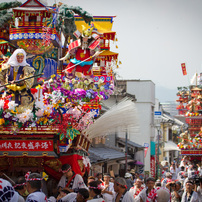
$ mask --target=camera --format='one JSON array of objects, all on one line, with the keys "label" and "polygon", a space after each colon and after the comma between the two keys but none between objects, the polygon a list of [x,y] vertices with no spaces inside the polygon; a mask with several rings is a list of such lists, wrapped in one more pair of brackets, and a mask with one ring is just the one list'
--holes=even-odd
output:
[{"label": "camera", "polygon": [[194,184],[196,184],[198,187],[202,181],[202,177],[201,177],[195,176],[197,177],[193,177],[189,179],[192,180]]},{"label": "camera", "polygon": [[176,183],[171,183],[170,185],[171,187],[175,187],[176,185]]}]

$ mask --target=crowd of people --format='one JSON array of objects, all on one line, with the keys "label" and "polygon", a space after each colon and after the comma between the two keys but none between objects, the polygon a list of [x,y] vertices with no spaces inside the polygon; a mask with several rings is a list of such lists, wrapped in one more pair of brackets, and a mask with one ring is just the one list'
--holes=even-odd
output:
[{"label": "crowd of people", "polygon": [[139,174],[139,173],[132,170],[126,173],[124,177],[118,177],[110,176],[110,174],[104,174],[98,173],[96,177],[90,175],[85,183],[81,175],[75,174],[69,164],[64,164],[61,169],[62,176],[59,182],[51,178],[46,181],[43,179],[39,173],[32,173],[28,172],[25,176],[18,177],[13,185],[7,180],[0,178],[0,202],[8,201],[17,202],[74,202],[83,202],[87,201],[96,202],[120,202],[118,201],[127,202],[202,202],[202,178],[200,178],[200,174],[201,170],[196,166],[187,161],[186,157],[182,159],[179,172],[177,171],[173,175],[173,171],[177,170],[176,165],[172,163],[170,167],[166,165],[163,167],[167,168],[162,171],[162,179],[155,180],[154,178],[150,177],[144,180]]}]

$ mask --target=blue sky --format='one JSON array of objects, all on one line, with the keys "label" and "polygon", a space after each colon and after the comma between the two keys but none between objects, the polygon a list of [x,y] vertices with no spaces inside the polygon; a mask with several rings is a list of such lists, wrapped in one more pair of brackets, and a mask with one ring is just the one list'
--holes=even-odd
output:
[{"label": "blue sky", "polygon": [[[104,15],[117,16],[114,20],[113,30],[117,32],[118,42],[117,41],[118,49],[112,48],[112,51],[119,52],[119,58],[123,63],[117,71],[119,75],[119,79],[131,79],[152,80],[156,86],[156,97],[163,101],[174,101],[176,98],[177,86],[189,86],[189,81],[196,71],[202,73],[202,11],[202,0],[123,0],[61,0],[59,1],[69,5],[79,6],[93,15]],[[188,76],[183,76],[180,65],[185,62],[186,63]],[[60,2],[57,0],[48,0],[48,5]],[[5,0],[1,0],[0,2],[5,2]]]}]

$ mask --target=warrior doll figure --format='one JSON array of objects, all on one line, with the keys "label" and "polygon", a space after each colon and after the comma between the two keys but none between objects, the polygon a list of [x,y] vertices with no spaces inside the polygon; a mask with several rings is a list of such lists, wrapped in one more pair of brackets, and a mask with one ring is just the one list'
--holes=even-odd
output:
[{"label": "warrior doll figure", "polygon": [[94,57],[98,56],[100,52],[99,53],[99,49],[100,39],[98,34],[92,34],[93,28],[93,27],[89,29],[85,30],[84,26],[83,29],[82,34],[77,30],[74,34],[78,39],[69,45],[67,54],[62,58],[59,60],[64,60],[70,58],[68,57],[74,56],[74,58],[69,60],[71,61],[70,62],[65,70],[65,71],[74,75],[75,76],[79,76],[78,72],[79,73],[81,73],[85,76],[89,76],[92,74],[91,71],[94,61]]},{"label": "warrior doll figure", "polygon": [[22,49],[16,49],[2,69],[0,73],[0,81],[2,85],[6,84],[10,84],[6,86],[8,95],[9,94],[13,94],[15,95],[14,99],[15,103],[19,105],[18,110],[18,112],[28,109],[32,108],[33,104],[33,97],[30,91],[30,89],[33,85],[34,81],[34,78],[27,79],[23,81],[20,81],[20,79],[24,79],[33,76],[35,71],[26,61],[26,52]]}]

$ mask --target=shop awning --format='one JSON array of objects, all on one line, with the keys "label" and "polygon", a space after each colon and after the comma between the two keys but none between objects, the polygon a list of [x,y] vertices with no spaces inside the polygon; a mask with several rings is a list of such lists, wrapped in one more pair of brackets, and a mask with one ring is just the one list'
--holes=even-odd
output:
[{"label": "shop awning", "polygon": [[[116,160],[123,160],[125,157],[125,153],[117,150],[115,149],[110,148],[106,147],[96,147],[94,148],[93,147],[89,148],[89,151],[88,151],[90,155],[89,156],[91,163],[97,163],[109,161]],[[128,156],[128,160],[130,157],[131,156]]]},{"label": "shop awning", "polygon": [[180,150],[175,143],[171,141],[167,141],[166,143],[165,141],[164,151],[180,151]]}]

